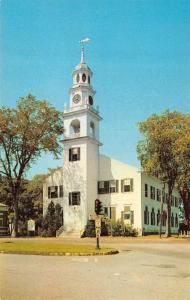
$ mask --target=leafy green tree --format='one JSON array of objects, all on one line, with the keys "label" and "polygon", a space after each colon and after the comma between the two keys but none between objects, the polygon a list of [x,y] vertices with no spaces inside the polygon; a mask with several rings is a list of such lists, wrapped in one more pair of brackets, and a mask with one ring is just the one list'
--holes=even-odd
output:
[{"label": "leafy green tree", "polygon": [[163,183],[167,184],[169,197],[167,205],[167,211],[166,236],[170,236],[171,232],[171,202],[172,192],[180,177],[184,175],[189,167],[190,163],[190,115],[184,114],[177,112],[171,112],[167,111],[159,115],[154,114],[145,121],[139,122],[139,131],[143,134],[145,139],[139,142],[137,148],[138,157],[141,163],[143,170],[147,173],[158,177]]},{"label": "leafy green tree", "polygon": [[0,174],[7,178],[9,188],[12,196],[12,200],[14,211],[14,223],[15,237],[18,233],[18,213],[19,197],[23,178],[26,172],[36,160],[40,157],[43,152],[52,152],[57,158],[61,151],[61,147],[58,138],[62,135],[63,131],[62,118],[61,113],[44,100],[39,101],[33,96],[29,94],[29,95],[18,100],[16,108],[8,108],[4,107],[0,109]]}]

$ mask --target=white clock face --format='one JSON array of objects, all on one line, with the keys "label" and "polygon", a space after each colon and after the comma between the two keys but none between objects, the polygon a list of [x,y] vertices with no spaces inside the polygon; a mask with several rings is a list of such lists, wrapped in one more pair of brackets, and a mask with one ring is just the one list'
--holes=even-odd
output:
[{"label": "white clock face", "polygon": [[76,104],[80,102],[81,98],[82,97],[78,94],[76,94],[73,98],[73,102]]}]

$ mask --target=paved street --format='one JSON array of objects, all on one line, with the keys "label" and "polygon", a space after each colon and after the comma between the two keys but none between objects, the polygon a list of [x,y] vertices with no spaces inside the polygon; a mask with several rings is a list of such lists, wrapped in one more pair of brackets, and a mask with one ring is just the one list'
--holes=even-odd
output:
[{"label": "paved street", "polygon": [[[123,241],[109,241],[104,240],[104,245],[108,245],[112,247],[116,247],[120,250],[120,254],[111,256],[91,257],[61,257],[39,256],[16,255],[0,254],[0,300],[60,300],[83,300],[87,299],[94,300],[110,300],[114,299],[121,300],[127,299],[134,300],[154,299],[155,300],[190,300],[190,242],[180,242],[150,241],[143,241],[139,242],[135,240]],[[92,244],[92,241],[85,241]]]}]

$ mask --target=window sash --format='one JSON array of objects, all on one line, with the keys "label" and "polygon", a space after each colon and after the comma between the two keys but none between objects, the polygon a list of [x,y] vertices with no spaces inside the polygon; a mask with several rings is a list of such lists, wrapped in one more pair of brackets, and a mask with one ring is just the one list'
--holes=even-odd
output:
[{"label": "window sash", "polygon": [[48,188],[48,197],[49,199],[54,198],[58,198],[58,186],[51,186],[49,187]]},{"label": "window sash", "polygon": [[150,195],[152,200],[155,200],[155,187],[151,186],[150,189],[151,195]]},{"label": "window sash", "polygon": [[80,192],[72,192],[70,193],[69,194],[69,206],[80,205]]},{"label": "window sash", "polygon": [[80,148],[79,147],[77,148],[70,148],[69,151],[69,161],[75,161],[80,160]]},{"label": "window sash", "polygon": [[122,192],[132,192],[133,190],[133,178],[128,178],[121,180]]}]

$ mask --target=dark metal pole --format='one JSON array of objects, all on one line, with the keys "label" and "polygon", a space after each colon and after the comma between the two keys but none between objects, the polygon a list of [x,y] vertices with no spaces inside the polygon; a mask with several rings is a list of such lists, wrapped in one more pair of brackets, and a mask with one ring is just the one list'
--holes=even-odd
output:
[{"label": "dark metal pole", "polygon": [[100,249],[99,242],[99,237],[97,235],[97,239],[96,243],[97,241],[96,245],[96,249],[99,250]]}]

